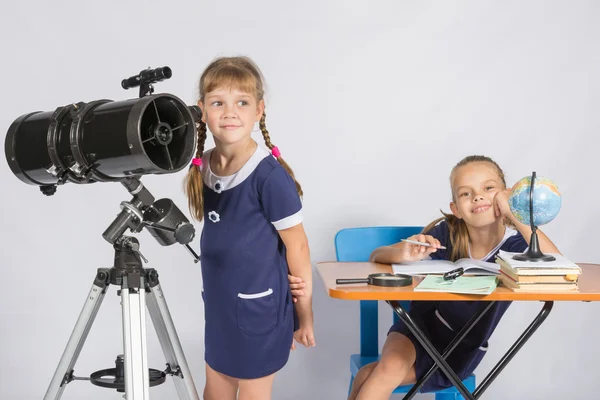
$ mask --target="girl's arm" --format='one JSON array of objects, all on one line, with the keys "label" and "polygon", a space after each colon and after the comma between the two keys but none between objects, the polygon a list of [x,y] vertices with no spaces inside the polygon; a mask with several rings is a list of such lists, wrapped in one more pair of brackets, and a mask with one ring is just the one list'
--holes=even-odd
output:
[{"label": "girl's arm", "polygon": [[[546,253],[556,253],[561,254],[560,252],[553,242],[537,227],[536,231],[538,238],[539,246],[541,252]],[[523,224],[519,221],[518,221],[511,212],[509,218],[526,241],[529,246],[532,232],[531,226]]]},{"label": "girl's arm", "polygon": [[[512,212],[508,203],[508,199],[510,195],[510,190],[506,189],[497,193],[494,199],[495,216],[500,217],[506,217],[514,224],[516,228],[521,234],[529,246],[532,230],[530,226],[522,223],[516,218]],[[560,252],[553,242],[538,228],[536,231],[541,252],[546,253],[556,253],[560,254]]]},{"label": "girl's arm", "polygon": [[385,264],[396,264],[405,261],[418,261],[428,256],[440,247],[440,243],[437,239],[430,235],[418,234],[407,239],[430,243],[433,246],[425,246],[412,244],[405,242],[400,242],[393,245],[376,248],[370,255],[370,261]]},{"label": "girl's arm", "polygon": [[297,298],[296,304],[301,332],[302,337],[300,341],[306,346],[314,346],[313,320],[312,299],[313,288],[312,281],[312,270],[308,240],[302,224],[298,224],[290,228],[278,231],[286,247],[287,259],[291,275],[301,278],[304,284],[303,295]]},{"label": "girl's arm", "polygon": [[395,264],[400,262],[405,261],[403,255],[403,248],[406,244],[402,242],[393,245],[387,246],[383,246],[375,249],[371,254],[369,260],[371,262],[386,264]]}]

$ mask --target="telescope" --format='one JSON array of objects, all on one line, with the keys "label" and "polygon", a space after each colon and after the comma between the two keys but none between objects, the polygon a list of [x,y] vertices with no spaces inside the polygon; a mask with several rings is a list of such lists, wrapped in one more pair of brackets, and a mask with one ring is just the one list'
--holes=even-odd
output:
[{"label": "telescope", "polygon": [[154,198],[138,179],[141,175],[175,173],[189,165],[197,144],[196,123],[201,119],[201,112],[198,106],[188,106],[173,94],[154,94],[153,83],[172,77],[172,71],[168,66],[154,69],[147,69],[120,82],[124,89],[140,86],[140,97],[123,101],[97,100],[85,103],[81,102],[58,107],[53,111],[38,111],[21,115],[9,127],[5,141],[5,154],[10,168],[16,177],[27,184],[39,186],[42,193],[49,196],[54,194],[59,186],[67,183],[86,184],[101,182],[121,182],[134,197],[131,202],[121,202],[122,212],[102,235],[112,245],[128,228],[138,233],[144,226],[161,245],[166,246],[177,242],[185,245],[194,257],[198,258],[188,244],[194,237],[194,229],[185,216],[170,199],[161,199],[155,202]]},{"label": "telescope", "polygon": [[177,96],[169,94],[153,94],[152,82],[171,76],[170,68],[164,66],[159,73],[154,70],[146,70],[134,77],[123,80],[122,87],[140,86],[141,97],[122,101],[96,100],[85,103],[81,102],[61,106],[52,111],[38,111],[25,114],[16,119],[9,128],[5,140],[5,153],[10,168],[17,178],[28,184],[39,186],[43,194],[50,195],[55,194],[57,186],[70,182],[77,184],[120,181],[126,178],[150,174],[163,174],[176,172],[188,165],[194,153],[197,141],[195,124],[202,115],[198,106],[186,106]]},{"label": "telescope", "polygon": [[[172,375],[180,399],[199,399],[155,269],[142,267],[148,260],[141,254],[139,239],[124,235],[127,230],[137,233],[146,228],[161,246],[167,246],[177,243],[184,245],[198,263],[199,257],[189,245],[195,235],[194,227],[170,198],[156,199],[140,180],[142,175],[175,173],[189,165],[197,144],[197,126],[202,116],[198,106],[188,106],[176,96],[168,93],[154,94],[153,84],[172,77],[172,70],[167,66],[154,69],[148,68],[120,82],[123,89],[139,87],[139,98],[116,101],[102,99],[59,106],[53,111],[37,111],[20,115],[8,128],[5,140],[5,155],[12,173],[24,183],[37,186],[45,196],[54,195],[61,184],[121,183],[133,197],[121,203],[121,211],[101,235],[114,249],[114,265],[109,268],[98,268],[93,280],[93,284],[43,400],[59,400],[68,383],[77,380],[88,380],[95,385],[125,392],[127,400],[145,400],[149,398],[149,387],[163,383],[168,375]],[[114,368],[96,371],[87,378],[74,376],[74,367],[109,285],[118,285],[122,309],[124,354],[117,355]],[[147,363],[145,335],[146,330],[145,313],[146,303],[168,365],[164,371],[148,368]]]}]

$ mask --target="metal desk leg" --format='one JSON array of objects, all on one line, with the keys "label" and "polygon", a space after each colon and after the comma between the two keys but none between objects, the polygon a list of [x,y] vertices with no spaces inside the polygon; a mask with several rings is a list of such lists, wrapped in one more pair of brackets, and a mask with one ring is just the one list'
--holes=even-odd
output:
[{"label": "metal desk leg", "polygon": [[553,307],[553,301],[545,301],[541,311],[523,333],[511,347],[508,351],[484,379],[480,385],[476,389],[473,393],[475,398],[479,398],[497,376],[511,360],[521,348],[545,320]]},{"label": "metal desk leg", "polygon": [[475,398],[468,390],[457,375],[449,366],[439,353],[426,337],[402,307],[398,301],[387,301],[398,315],[400,319],[404,322],[434,361],[456,387],[464,398],[470,400],[475,400]]},{"label": "metal desk leg", "polygon": [[[473,316],[458,333],[451,342],[445,349],[442,356],[445,360],[475,325],[489,310],[495,303],[495,301],[485,303],[487,304],[475,314]],[[434,364],[422,378],[416,382],[403,398],[403,400],[409,400],[413,398],[425,383],[439,367]]]},{"label": "metal desk leg", "polygon": [[[473,398],[478,399],[482,394],[522,347],[545,320],[553,307],[553,301],[545,301],[541,311],[523,333],[511,347],[503,357],[483,380],[473,393]],[[490,304],[474,315],[471,319],[446,348],[442,356],[444,359],[451,353],[462,339],[488,310],[494,302],[490,302]],[[424,377],[415,384],[402,400],[408,400],[412,398],[427,380],[441,366],[433,365]],[[388,302],[395,309],[394,305]]]}]

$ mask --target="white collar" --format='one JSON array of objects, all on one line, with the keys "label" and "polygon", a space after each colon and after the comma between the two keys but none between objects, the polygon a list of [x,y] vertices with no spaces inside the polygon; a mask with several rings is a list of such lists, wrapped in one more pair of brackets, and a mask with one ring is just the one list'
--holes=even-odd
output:
[{"label": "white collar", "polygon": [[[498,245],[497,245],[484,257],[479,260],[484,261],[486,260],[494,254],[495,254],[506,241],[509,237],[516,235],[518,231],[508,226],[505,226],[505,232],[503,238]],[[469,253],[469,258],[472,258],[470,248],[470,243],[468,247]]]},{"label": "white collar", "polygon": [[257,144],[257,147],[252,155],[244,165],[234,174],[226,176],[219,176],[213,173],[210,167],[210,159],[213,149],[208,150],[203,154],[202,161],[202,168],[203,182],[215,192],[220,193],[225,190],[229,190],[242,183],[247,177],[251,175],[258,165],[266,156],[270,156],[271,154]]}]

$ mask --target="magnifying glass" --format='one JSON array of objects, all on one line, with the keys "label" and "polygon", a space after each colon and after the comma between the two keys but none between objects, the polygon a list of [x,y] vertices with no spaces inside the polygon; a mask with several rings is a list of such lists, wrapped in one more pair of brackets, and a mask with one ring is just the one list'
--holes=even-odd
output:
[{"label": "magnifying glass", "polygon": [[363,278],[343,279],[345,278],[336,279],[336,284],[349,284],[366,283],[370,285],[388,287],[397,287],[408,286],[412,284],[413,282],[412,276],[408,275],[395,274],[387,273],[376,273],[370,274],[367,278]]}]

